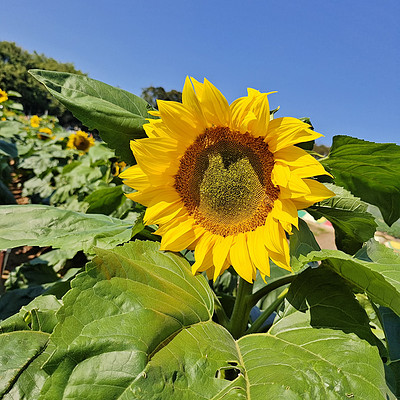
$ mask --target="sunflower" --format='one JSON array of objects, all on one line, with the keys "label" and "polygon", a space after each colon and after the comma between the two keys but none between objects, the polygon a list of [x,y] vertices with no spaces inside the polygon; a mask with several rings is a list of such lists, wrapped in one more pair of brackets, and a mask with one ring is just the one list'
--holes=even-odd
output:
[{"label": "sunflower", "polygon": [[[38,138],[42,140],[53,139],[55,138],[55,135],[52,135],[52,130],[50,128],[44,127],[39,129]],[[46,134],[44,135],[40,134],[42,133]]]},{"label": "sunflower", "polygon": [[80,150],[83,153],[88,151],[90,147],[94,145],[95,143],[95,139],[87,133],[83,131],[80,130],[75,133],[72,134],[68,137],[67,148]]},{"label": "sunflower", "polygon": [[33,115],[30,119],[30,125],[35,128],[39,127],[40,123],[40,121],[43,119],[37,116],[38,115]]},{"label": "sunflower", "polygon": [[127,169],[120,175],[128,185],[138,191],[126,196],[148,207],[144,218],[145,224],[158,224],[159,228],[155,233],[162,236],[161,250],[180,251],[186,248],[195,251],[195,262],[192,267],[192,273],[206,271],[209,279],[218,277],[231,265],[242,278],[249,282],[255,280],[257,268],[263,277],[270,276],[269,258],[282,269],[290,270],[289,251],[286,233],[291,234],[293,226],[298,227],[298,210],[335,195],[323,185],[310,177],[327,174],[322,165],[305,151],[294,145],[323,136],[311,129],[310,125],[294,118],[287,117],[270,120],[269,94],[248,88],[248,96],[237,99],[230,105],[218,89],[205,79],[203,83],[187,78],[183,90],[182,103],[170,101],[158,101],[159,111],[150,113],[160,119],[151,119],[144,126],[148,138],[131,141],[131,148],[138,164]]},{"label": "sunflower", "polygon": [[0,90],[0,103],[4,102],[8,100],[8,97],[7,92],[1,89]]}]

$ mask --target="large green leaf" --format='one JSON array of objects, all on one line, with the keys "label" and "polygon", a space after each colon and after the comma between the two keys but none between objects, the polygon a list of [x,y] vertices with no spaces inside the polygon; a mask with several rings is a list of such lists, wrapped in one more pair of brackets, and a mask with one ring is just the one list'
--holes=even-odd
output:
[{"label": "large green leaf", "polygon": [[85,197],[83,201],[89,204],[89,208],[85,211],[89,214],[95,213],[99,213],[109,215],[115,210],[122,205],[126,198],[122,189],[123,184],[118,186],[100,188]]},{"label": "large green leaf", "polygon": [[126,91],[87,77],[64,72],[37,70],[30,70],[30,73],[48,89],[50,93],[69,109],[78,119],[91,129],[97,129],[103,139],[111,148],[116,150],[116,154],[129,164],[134,164],[134,159],[129,144],[130,140],[146,136],[142,127],[147,118],[152,118],[147,112],[153,108],[146,101]]},{"label": "large green leaf", "polygon": [[358,139],[347,136],[334,136],[330,153],[328,158],[322,161],[323,165],[329,169],[334,176],[335,183],[349,190],[356,196],[367,202],[378,206],[382,213],[384,220],[390,225],[400,218],[400,164],[398,161],[400,157],[400,146],[393,144],[379,144]]},{"label": "large green leaf", "polygon": [[56,322],[55,314],[62,304],[53,296],[44,296],[37,298],[15,315],[0,323],[0,344],[1,348],[0,359],[0,398],[6,400],[14,400],[18,399],[33,400],[38,398],[42,387],[48,375],[41,367],[50,354],[47,349],[50,334]]},{"label": "large green leaf", "polygon": [[100,250],[87,269],[72,282],[72,289],[64,298],[64,305],[57,314],[59,322],[51,338],[51,343],[55,351],[44,366],[45,371],[50,374],[42,390],[40,400],[75,398],[156,400],[229,399],[294,398],[313,399],[320,398],[341,399],[351,396],[368,399],[385,399],[386,388],[383,367],[377,349],[355,335],[329,329],[314,329],[310,325],[290,329],[276,328],[273,334],[250,335],[235,341],[225,329],[211,320],[213,312],[213,298],[207,282],[202,275],[194,277],[186,260],[175,254],[158,252],[158,244],[147,242],[132,242],[112,250]]},{"label": "large green leaf", "polygon": [[314,251],[309,253],[305,256],[301,255],[298,260],[304,264],[313,261],[320,261],[327,260],[328,264],[333,270],[358,289],[367,293],[373,301],[390,308],[400,316],[400,256],[396,254],[391,250],[376,242],[371,240],[354,257],[337,250],[328,250]]},{"label": "large green leaf", "polygon": [[383,351],[381,343],[373,334],[369,325],[370,321],[368,316],[343,278],[322,264],[317,268],[308,268],[296,277],[290,286],[289,291],[286,298],[287,304],[283,318],[277,321],[270,333],[275,332],[289,326],[293,328],[303,327],[326,328],[341,330],[346,333],[354,333],[362,339],[366,340],[373,345],[379,345]]},{"label": "large green leaf", "polygon": [[0,206],[0,249],[6,249],[25,245],[36,246],[51,246],[64,249],[90,251],[93,247],[110,248],[130,240],[132,236],[143,228],[141,216],[138,212],[134,221],[121,220],[100,214],[84,214],[42,205]]},{"label": "large green leaf", "polygon": [[18,157],[18,153],[16,145],[13,143],[3,140],[0,139],[0,156],[2,155],[9,156],[13,158],[14,158]]},{"label": "large green leaf", "polygon": [[16,121],[0,121],[0,137],[7,138],[12,138],[18,133],[22,126],[22,124]]},{"label": "large green leaf", "polygon": [[317,242],[313,234],[305,221],[299,218],[299,229],[293,227],[293,233],[290,237],[290,258],[291,256],[290,264],[293,271],[297,272],[303,267],[305,263],[299,260],[304,256],[306,256],[311,252],[320,250],[320,247]]},{"label": "large green leaf", "polygon": [[17,204],[15,197],[5,184],[0,180],[0,205],[6,205]]},{"label": "large green leaf", "polygon": [[[3,396],[10,392],[17,383],[23,373],[35,360],[43,351],[46,346],[49,339],[49,334],[41,332],[27,331],[15,331],[6,333],[0,335],[0,398],[4,398]],[[31,369],[36,371],[36,379],[40,379],[43,384],[43,380],[44,371],[40,372],[38,366],[36,365]],[[38,391],[36,389],[36,396]]]},{"label": "large green leaf", "polygon": [[318,219],[324,217],[330,221],[335,229],[335,235],[337,248],[350,254],[354,254],[361,248],[363,243],[373,237],[376,229],[376,225],[374,217],[367,211],[368,205],[352,195],[352,194],[343,188],[330,184],[325,184],[329,189],[335,192],[336,196],[318,203],[306,209],[314,218]]}]

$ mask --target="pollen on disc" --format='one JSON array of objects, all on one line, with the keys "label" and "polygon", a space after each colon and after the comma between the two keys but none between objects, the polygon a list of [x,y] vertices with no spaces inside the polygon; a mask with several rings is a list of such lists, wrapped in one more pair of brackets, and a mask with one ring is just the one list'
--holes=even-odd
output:
[{"label": "pollen on disc", "polygon": [[215,234],[224,236],[252,230],[265,223],[266,218],[279,194],[279,189],[272,184],[271,175],[274,164],[274,157],[261,137],[256,138],[248,133],[242,134],[225,127],[209,128],[187,149],[180,162],[180,166],[175,179],[175,187],[188,211],[201,226]]}]

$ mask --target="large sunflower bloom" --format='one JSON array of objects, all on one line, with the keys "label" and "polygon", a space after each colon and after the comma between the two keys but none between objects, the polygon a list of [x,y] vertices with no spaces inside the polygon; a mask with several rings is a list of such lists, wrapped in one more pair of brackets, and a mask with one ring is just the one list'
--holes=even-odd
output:
[{"label": "large sunflower bloom", "polygon": [[315,139],[322,135],[311,130],[309,125],[295,118],[281,118],[270,120],[270,110],[267,94],[248,88],[248,96],[237,99],[230,106],[221,92],[206,79],[203,83],[187,78],[183,89],[182,104],[170,101],[158,101],[159,111],[151,113],[161,119],[151,119],[144,126],[148,138],[132,141],[131,148],[138,164],[126,170],[120,175],[126,183],[138,191],[126,196],[148,207],[144,218],[145,224],[159,224],[159,229],[155,232],[162,236],[161,250],[179,251],[186,248],[195,250],[195,262],[192,268],[193,273],[206,271],[209,278],[216,278],[231,265],[242,278],[249,282],[255,280],[257,268],[263,277],[270,275],[269,258],[282,268],[290,270],[288,241],[285,232],[291,233],[293,225],[298,227],[298,210],[334,195],[330,190],[310,177],[327,173],[321,164],[294,144]]}]

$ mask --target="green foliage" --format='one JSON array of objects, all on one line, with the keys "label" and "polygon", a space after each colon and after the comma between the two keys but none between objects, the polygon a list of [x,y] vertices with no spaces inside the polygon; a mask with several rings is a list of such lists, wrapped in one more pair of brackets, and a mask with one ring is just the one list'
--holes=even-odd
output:
[{"label": "green foliage", "polygon": [[47,112],[60,118],[63,124],[67,124],[74,122],[69,111],[58,102],[34,79],[28,74],[28,70],[33,68],[46,69],[63,72],[68,72],[82,75],[82,71],[76,70],[72,63],[61,63],[42,54],[30,53],[17,46],[14,42],[0,41],[0,88],[12,94],[15,91],[22,95],[20,101],[23,106],[26,113],[31,115],[36,114],[41,115]]},{"label": "green foliage", "polygon": [[[138,212],[132,219],[125,221],[100,214],[85,214],[42,205],[29,205],[25,206],[4,206],[0,208],[0,218],[2,222],[0,229],[0,249],[6,249],[25,245],[36,246],[51,246],[62,249],[91,251],[94,247],[111,248],[121,243],[128,241],[137,233],[143,229],[141,216]],[[29,221],[29,234],[26,230],[26,221]]]},{"label": "green foliage", "polygon": [[[350,301],[343,310],[334,301],[344,289],[338,276],[325,276],[323,280],[334,279],[335,285],[319,285],[318,290],[324,292],[322,303],[312,307],[317,299],[312,293],[316,278],[309,279],[308,272],[298,278],[299,289],[294,288],[291,307],[271,329],[269,333],[244,336],[237,341],[221,326],[212,321],[213,305],[212,292],[203,276],[193,277],[187,262],[181,257],[168,253],[159,253],[157,244],[145,242],[134,242],[112,250],[100,250],[85,272],[78,275],[71,290],[64,298],[64,304],[57,314],[58,324],[51,335],[49,345],[53,352],[42,368],[48,376],[42,388],[40,399],[60,399],[66,397],[100,398],[187,399],[200,398],[257,399],[266,397],[287,398],[327,398],[340,399],[352,396],[373,399],[384,399],[387,392],[383,367],[376,348],[352,333],[345,333],[341,328],[373,339],[368,332],[366,314],[355,304],[348,288],[344,300]],[[331,329],[332,321],[322,318],[313,321],[313,314],[320,315],[320,309],[334,305],[335,312],[347,321]],[[345,312],[356,307],[356,317],[350,318]],[[307,304],[311,309],[303,314]]]},{"label": "green foliage", "polygon": [[400,155],[400,146],[393,144],[380,144],[366,141],[346,136],[334,136],[331,151],[328,158],[322,161],[323,165],[329,169],[334,176],[336,184],[342,186],[354,195],[359,197],[364,201],[372,204],[378,206],[386,223],[390,225],[400,218],[400,209],[399,205],[400,197],[400,165],[398,162]]},{"label": "green foliage", "polygon": [[321,261],[325,260],[324,265],[328,266],[341,276],[353,286],[362,292],[366,292],[373,301],[390,308],[400,316],[400,256],[385,247],[374,241],[369,241],[356,257],[352,257],[347,254],[337,250],[324,250],[311,252],[305,256],[300,256],[299,260],[304,264],[315,261]]},{"label": "green foliage", "polygon": [[335,229],[335,236],[337,248],[350,254],[354,254],[361,248],[363,243],[373,237],[376,229],[376,225],[374,217],[367,211],[368,205],[352,195],[352,194],[343,188],[329,184],[325,184],[329,189],[336,193],[336,196],[318,203],[306,209],[314,218],[318,219],[324,217],[330,221]]},{"label": "green foliage", "polygon": [[[231,268],[212,284],[202,275],[192,276],[193,251],[183,251],[179,254],[159,251],[158,237],[151,233],[157,226],[143,227],[144,208],[123,196],[126,189],[115,175],[121,166],[111,147],[128,162],[135,163],[129,149],[129,140],[145,136],[143,126],[152,108],[146,101],[124,91],[81,76],[63,72],[34,70],[32,74],[58,99],[89,127],[98,129],[105,143],[97,142],[85,153],[67,148],[68,134],[50,117],[45,117],[33,124],[22,116],[15,100],[7,100],[2,112],[7,120],[0,123],[0,183],[7,188],[12,171],[21,179],[22,191],[30,200],[53,205],[0,206],[0,248],[13,248],[23,245],[51,246],[50,251],[15,268],[5,283],[6,292],[0,298],[0,331],[0,344],[4,350],[0,356],[0,398],[11,399],[53,400],[66,398],[113,399],[257,399],[264,398],[341,399],[345,398],[390,399],[399,394],[400,370],[398,338],[400,307],[400,256],[371,239],[381,218],[367,202],[377,205],[388,223],[398,218],[399,168],[388,151],[398,152],[398,146],[376,144],[347,137],[336,137],[330,155],[323,161],[335,177],[336,185],[326,184],[337,196],[311,206],[308,211],[316,218],[324,217],[333,223],[338,250],[321,250],[305,221],[301,220],[290,236],[291,273],[271,264],[271,275],[266,284],[259,275],[253,286],[240,280]],[[147,88],[148,102],[161,93],[160,88]],[[133,237],[154,241],[131,241]],[[311,152],[311,142],[304,147]]]},{"label": "green foliage", "polygon": [[83,76],[67,73],[37,70],[30,70],[31,75],[44,85],[54,97],[67,107],[81,121],[91,129],[97,129],[105,142],[128,164],[134,164],[134,159],[129,144],[130,140],[146,136],[142,127],[147,118],[153,118],[147,112],[153,109],[146,101],[132,94],[121,89],[115,88],[104,83]]},{"label": "green foliage", "polygon": [[171,101],[182,102],[182,93],[176,90],[172,90],[167,92],[163,87],[155,87],[151,86],[143,89],[142,92],[141,97],[146,101],[153,107],[157,110],[157,100],[164,100]]}]

